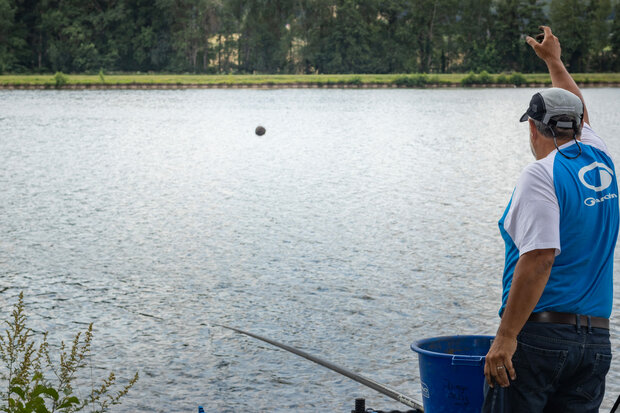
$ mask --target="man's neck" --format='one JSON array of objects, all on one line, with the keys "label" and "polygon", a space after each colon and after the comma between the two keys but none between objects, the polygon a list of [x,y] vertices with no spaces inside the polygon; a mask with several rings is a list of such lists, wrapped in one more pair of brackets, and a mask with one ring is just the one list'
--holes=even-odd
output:
[{"label": "man's neck", "polygon": [[[537,148],[536,153],[536,160],[542,159],[548,156],[552,151],[556,149],[556,147],[552,138],[546,138],[540,148]],[[557,147],[561,147],[563,145],[572,141],[572,138],[566,138],[564,139],[556,139]]]}]

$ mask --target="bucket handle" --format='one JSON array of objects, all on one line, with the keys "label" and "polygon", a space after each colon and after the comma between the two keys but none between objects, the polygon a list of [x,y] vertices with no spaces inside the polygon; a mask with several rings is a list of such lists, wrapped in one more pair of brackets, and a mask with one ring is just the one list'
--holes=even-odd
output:
[{"label": "bucket handle", "polygon": [[483,356],[460,356],[456,355],[452,357],[452,365],[460,365],[479,366],[483,364],[485,357]]}]

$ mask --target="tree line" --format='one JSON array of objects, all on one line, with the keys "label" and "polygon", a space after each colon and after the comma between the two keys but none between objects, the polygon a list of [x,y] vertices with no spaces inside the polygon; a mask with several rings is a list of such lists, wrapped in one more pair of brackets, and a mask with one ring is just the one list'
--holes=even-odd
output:
[{"label": "tree line", "polygon": [[620,71],[620,0],[0,0],[0,72],[28,73],[61,71],[65,73],[111,71],[117,72],[236,73],[446,73],[475,71],[502,72],[531,72],[544,71],[542,64],[525,44],[524,34],[538,34],[538,25],[550,25],[562,43],[564,60],[572,72],[601,72]]}]

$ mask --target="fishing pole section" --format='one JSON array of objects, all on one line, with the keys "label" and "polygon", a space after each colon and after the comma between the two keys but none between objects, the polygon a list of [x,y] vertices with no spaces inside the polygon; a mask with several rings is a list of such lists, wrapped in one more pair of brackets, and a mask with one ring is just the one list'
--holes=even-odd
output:
[{"label": "fishing pole section", "polygon": [[290,346],[262,336],[236,328],[220,324],[215,325],[259,340],[280,348],[304,358],[329,369],[347,377],[403,404],[414,409],[415,413],[423,413],[424,409],[422,403],[410,397],[392,389],[387,386],[382,384],[327,361],[303,351]]}]

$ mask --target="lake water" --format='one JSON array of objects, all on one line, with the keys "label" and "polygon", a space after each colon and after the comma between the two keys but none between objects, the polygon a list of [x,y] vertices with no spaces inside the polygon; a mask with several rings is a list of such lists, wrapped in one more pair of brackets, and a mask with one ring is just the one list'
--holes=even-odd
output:
[{"label": "lake water", "polygon": [[[408,348],[414,340],[441,335],[495,334],[504,248],[496,226],[522,168],[531,161],[527,126],[518,122],[534,89],[335,90],[62,91],[0,91],[0,307],[5,320],[20,291],[25,292],[30,324],[36,331],[50,330],[50,342],[56,345],[94,321],[93,374],[102,378],[110,369],[126,380],[137,370],[142,378],[116,411],[195,412],[199,403],[212,411],[351,411],[356,397],[367,397],[367,405],[379,409],[406,409],[394,401],[309,361],[213,325],[221,323],[249,330],[294,346],[348,368],[421,400],[417,355]],[[616,158],[620,155],[620,89],[588,89],[584,91],[594,129],[605,139]],[[615,357],[609,377],[604,409],[609,409],[620,392],[620,321],[612,319]],[[261,138],[253,133],[259,123],[268,130]],[[620,302],[617,276],[615,314]]]}]

